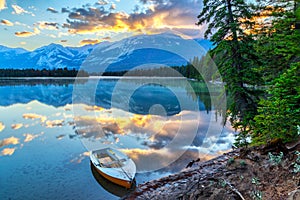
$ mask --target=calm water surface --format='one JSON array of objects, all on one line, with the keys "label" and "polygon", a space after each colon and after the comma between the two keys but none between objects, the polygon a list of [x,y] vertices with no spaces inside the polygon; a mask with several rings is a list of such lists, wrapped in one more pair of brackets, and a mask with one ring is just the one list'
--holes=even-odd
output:
[{"label": "calm water surface", "polygon": [[[36,79],[26,80],[0,80],[0,199],[116,199],[129,192],[108,182],[96,173],[90,164],[88,152],[92,149],[107,145],[113,146],[128,154],[136,163],[138,172],[136,176],[136,182],[140,183],[168,175],[183,170],[189,161],[199,157],[203,160],[213,157],[229,149],[234,136],[233,131],[229,128],[221,126],[221,119],[215,120],[214,105],[210,102],[213,94],[209,95],[205,84],[187,81],[182,79],[84,79],[76,81],[69,79],[40,80]],[[215,134],[208,134],[209,130]]]}]

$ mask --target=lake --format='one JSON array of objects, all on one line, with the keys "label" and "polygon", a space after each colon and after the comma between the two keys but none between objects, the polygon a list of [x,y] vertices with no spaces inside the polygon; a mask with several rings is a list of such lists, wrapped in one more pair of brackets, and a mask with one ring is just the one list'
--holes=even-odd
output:
[{"label": "lake", "polygon": [[110,183],[97,174],[90,164],[89,157],[90,150],[106,146],[112,146],[121,150],[131,157],[137,165],[137,171],[136,180],[137,184],[184,170],[188,162],[199,157],[202,161],[212,158],[229,150],[234,139],[235,132],[228,126],[222,127],[222,117],[215,111],[218,103],[217,99],[223,88],[219,85],[208,84],[176,78],[132,78],[92,77],[84,79],[24,79],[0,80],[0,193],[1,199],[88,199],[92,200],[107,199],[116,199],[130,191],[124,189]]}]

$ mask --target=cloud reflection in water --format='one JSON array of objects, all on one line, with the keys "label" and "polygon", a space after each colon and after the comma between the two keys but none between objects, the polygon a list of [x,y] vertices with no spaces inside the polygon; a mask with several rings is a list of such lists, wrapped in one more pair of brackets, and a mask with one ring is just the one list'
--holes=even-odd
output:
[{"label": "cloud reflection in water", "polygon": [[15,152],[16,148],[4,148],[1,152],[0,156],[1,155],[6,156],[10,156],[11,155]]},{"label": "cloud reflection in water", "polygon": [[[209,125],[212,131],[220,130],[222,126],[221,122],[216,121],[211,124],[210,118],[205,111],[200,111],[200,118],[199,112],[191,111],[182,111],[174,116],[144,115],[135,114],[114,108],[107,110],[95,106],[87,108],[85,113],[74,117],[75,121],[77,132],[81,137],[88,149],[100,147],[106,144],[113,145],[121,149],[133,159],[136,163],[138,171],[148,171],[152,169],[161,169],[170,165],[170,160],[174,162],[187,150],[192,151],[194,157],[200,157],[204,160],[220,154],[229,149],[234,139],[234,135],[228,128],[219,139],[220,132],[209,135],[205,135]],[[195,130],[196,125],[198,131],[196,140],[203,136],[202,146],[195,146],[189,137]],[[134,138],[129,144],[128,138]],[[115,138],[115,141],[110,138]]]}]

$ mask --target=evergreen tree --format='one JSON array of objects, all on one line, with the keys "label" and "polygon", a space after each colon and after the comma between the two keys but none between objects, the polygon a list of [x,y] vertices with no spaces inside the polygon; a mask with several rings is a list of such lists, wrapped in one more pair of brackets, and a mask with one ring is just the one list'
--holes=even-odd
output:
[{"label": "evergreen tree", "polygon": [[275,139],[280,139],[284,142],[287,142],[295,140],[299,137],[300,119],[300,89],[299,85],[300,79],[300,62],[292,64],[290,69],[289,69],[279,77],[275,79],[273,86],[268,89],[269,97],[265,100],[261,100],[259,104],[259,113],[255,118],[254,129],[254,133],[252,134],[253,144],[258,145],[265,144]]},{"label": "evergreen tree", "polygon": [[254,24],[251,19],[255,13],[255,6],[243,0],[221,0],[217,1],[213,0],[203,0],[203,10],[198,17],[199,19],[198,25],[208,24],[208,27],[205,33],[205,37],[211,36],[211,40],[217,46],[211,51],[212,57],[218,57],[219,59],[215,61],[221,73],[223,80],[226,84],[226,87],[233,101],[230,103],[228,115],[233,127],[237,128],[241,130],[240,136],[238,139],[238,144],[245,144],[250,122],[256,114],[258,98],[257,97],[257,93],[253,86],[260,83],[259,76],[253,69],[257,66],[257,56],[254,50],[254,40],[251,32],[247,31],[253,29]]},{"label": "evergreen tree", "polygon": [[262,33],[261,31],[258,37],[258,42],[256,48],[257,51],[260,56],[261,65],[259,71],[264,77],[265,82],[268,84],[272,84],[272,80],[278,77],[290,67],[290,64],[300,61],[300,32],[294,29],[297,21],[295,10],[297,6],[296,1],[279,1],[273,0],[269,1],[269,5],[267,5],[261,9],[267,12],[269,20],[271,20],[271,24],[267,23],[264,27]]},{"label": "evergreen tree", "polygon": [[258,71],[263,74],[267,87],[267,95],[266,99],[262,99],[259,104],[258,115],[254,118],[252,140],[255,145],[265,144],[276,139],[280,139],[284,142],[288,142],[294,140],[299,136],[300,106],[300,92],[299,87],[300,77],[300,32],[296,30],[297,18],[297,10],[298,8],[297,1],[281,1],[271,0],[269,5],[265,6],[264,10],[269,10],[269,17],[273,23],[266,28],[258,38],[257,51],[261,56],[262,65]]}]

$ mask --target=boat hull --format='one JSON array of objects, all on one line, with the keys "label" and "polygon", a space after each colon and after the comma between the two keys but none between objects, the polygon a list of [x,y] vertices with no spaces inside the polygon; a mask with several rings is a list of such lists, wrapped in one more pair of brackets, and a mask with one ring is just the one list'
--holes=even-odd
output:
[{"label": "boat hull", "polygon": [[90,154],[90,159],[92,164],[95,168],[98,173],[103,177],[113,183],[121,186],[127,188],[131,188],[133,183],[134,178],[136,171],[136,167],[132,159],[131,159],[125,154],[115,149],[108,147],[109,148],[104,148],[96,150],[91,151]]},{"label": "boat hull", "polygon": [[124,180],[113,177],[103,172],[97,167],[95,166],[96,169],[98,173],[108,180],[111,181],[111,182],[124,187],[128,189],[131,188],[133,182],[131,181]]}]

